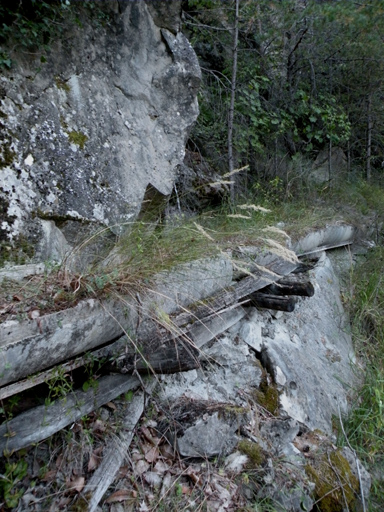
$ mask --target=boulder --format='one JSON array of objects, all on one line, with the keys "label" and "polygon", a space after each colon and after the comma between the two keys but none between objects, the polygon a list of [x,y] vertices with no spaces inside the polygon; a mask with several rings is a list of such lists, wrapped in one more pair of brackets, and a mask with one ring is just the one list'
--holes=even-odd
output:
[{"label": "boulder", "polygon": [[[85,17],[79,25],[68,21],[62,38],[54,43],[42,62],[40,56],[12,55],[13,68],[2,73],[0,114],[4,136],[2,147],[1,170],[0,200],[3,206],[0,227],[1,258],[20,263],[30,260],[37,262],[52,259],[62,261],[76,245],[88,239],[88,257],[78,259],[76,265],[82,265],[100,256],[100,252],[138,216],[148,185],[166,199],[171,193],[179,164],[183,161],[187,135],[198,114],[197,95],[201,74],[196,55],[184,35],[179,31],[181,3],[175,2],[125,2],[120,5],[122,12],[115,12],[116,2],[106,1],[102,7],[108,20],[104,25]],[[102,237],[91,237],[100,227],[107,228]]]}]

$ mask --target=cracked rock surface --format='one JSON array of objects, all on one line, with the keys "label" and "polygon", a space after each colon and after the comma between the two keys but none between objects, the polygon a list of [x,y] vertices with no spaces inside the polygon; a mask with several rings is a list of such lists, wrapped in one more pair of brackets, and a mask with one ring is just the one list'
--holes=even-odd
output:
[{"label": "cracked rock surface", "polygon": [[[0,107],[4,136],[1,146],[1,178],[0,198],[4,205],[4,213],[0,227],[0,239],[13,243],[23,236],[34,247],[34,260],[62,259],[72,247],[99,226],[108,226],[117,234],[121,224],[137,217],[148,185],[165,198],[172,190],[177,168],[183,159],[187,133],[198,115],[197,92],[201,75],[196,55],[184,35],[178,31],[179,2],[166,3],[157,13],[156,6],[149,6],[144,2],[125,2],[123,12],[109,12],[110,22],[102,26],[85,19],[82,27],[69,25],[62,40],[53,45],[45,63],[35,61],[33,57],[17,55],[13,69],[3,73],[0,84],[1,94]],[[112,8],[115,2],[105,2]]]}]

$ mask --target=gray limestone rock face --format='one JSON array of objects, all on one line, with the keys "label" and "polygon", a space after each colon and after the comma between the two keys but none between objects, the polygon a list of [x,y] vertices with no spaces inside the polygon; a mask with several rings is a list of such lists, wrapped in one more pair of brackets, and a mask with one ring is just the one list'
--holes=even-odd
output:
[{"label": "gray limestone rock face", "polygon": [[198,419],[195,424],[188,428],[182,436],[178,438],[178,449],[181,455],[187,457],[212,457],[218,455],[228,454],[235,446],[238,440],[235,433],[241,423],[238,418],[231,421],[226,418],[220,417],[218,412]]},{"label": "gray limestone rock face", "polygon": [[[277,319],[271,319],[270,315],[264,313],[264,321],[256,316],[250,318],[250,322],[262,323],[263,334],[261,343],[262,361],[281,389],[280,402],[283,411],[292,418],[304,424],[311,429],[319,429],[328,433],[332,433],[332,415],[337,415],[339,407],[342,413],[347,412],[351,392],[358,384],[358,379],[353,367],[355,359],[349,328],[349,323],[341,303],[339,283],[329,259],[324,254],[312,272],[311,279],[316,290],[313,297],[300,299],[293,313],[284,313]],[[251,333],[251,329],[246,329],[244,319],[241,334]]]},{"label": "gray limestone rock face", "polygon": [[166,197],[171,193],[178,166],[183,160],[187,135],[198,114],[197,95],[201,74],[196,55],[184,35],[178,31],[180,20],[180,2],[166,2],[163,6],[150,5],[145,2],[125,2],[121,13],[113,12],[116,2],[103,2],[109,19],[104,25],[88,19],[81,20],[82,26],[68,24],[62,38],[53,44],[43,64],[38,57],[13,55],[13,69],[2,73],[0,80],[1,98],[0,109],[4,136],[0,150],[8,159],[1,158],[0,197],[3,206],[0,227],[0,241],[11,244],[23,238],[34,248],[34,261],[53,259],[62,260],[73,247],[101,227],[109,227],[111,233],[118,234],[124,229],[124,224],[133,221],[140,211],[145,191],[149,185]]}]

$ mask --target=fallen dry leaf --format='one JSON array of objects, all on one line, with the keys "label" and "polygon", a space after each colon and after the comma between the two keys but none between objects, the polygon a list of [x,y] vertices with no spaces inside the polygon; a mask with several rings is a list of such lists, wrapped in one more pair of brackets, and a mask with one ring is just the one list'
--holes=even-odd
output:
[{"label": "fallen dry leaf", "polygon": [[154,435],[153,434],[149,428],[145,426],[144,426],[141,428],[141,432],[147,441],[156,446],[160,444],[161,439]]},{"label": "fallen dry leaf", "polygon": [[112,402],[108,402],[104,405],[113,410],[115,410],[117,409],[116,405]]},{"label": "fallen dry leaf", "polygon": [[155,446],[152,447],[152,446],[148,448],[148,446],[147,444],[144,448],[144,455],[147,462],[151,463],[155,462],[158,458],[160,453],[158,448]]},{"label": "fallen dry leaf", "polygon": [[71,480],[67,483],[67,487],[71,490],[74,490],[79,493],[82,491],[85,485],[85,478],[81,476],[80,476],[76,478],[72,480]]},{"label": "fallen dry leaf", "polygon": [[193,490],[193,489],[188,486],[184,485],[182,487],[182,494],[187,495],[191,495]]},{"label": "fallen dry leaf", "polygon": [[143,460],[139,460],[133,467],[136,474],[140,475],[142,474],[149,469],[149,463]]},{"label": "fallen dry leaf", "polygon": [[131,467],[127,465],[123,466],[121,466],[117,474],[118,479],[119,478],[123,478],[127,477],[130,473],[131,469]]},{"label": "fallen dry leaf", "polygon": [[112,503],[121,502],[132,498],[132,491],[124,489],[123,489],[116,491],[109,496],[105,501],[105,503]]},{"label": "fallen dry leaf", "polygon": [[144,474],[144,478],[145,480],[150,486],[155,487],[160,487],[161,483],[162,483],[162,479],[159,474],[155,473],[156,472],[149,471]]},{"label": "fallen dry leaf", "polygon": [[175,457],[174,451],[172,447],[168,444],[164,444],[164,445],[160,447],[160,451],[163,457],[167,458],[168,459],[173,460]]},{"label": "fallen dry leaf", "polygon": [[35,309],[36,310],[29,311],[28,313],[28,317],[33,320],[34,319],[38,318],[40,315],[40,311]]},{"label": "fallen dry leaf", "polygon": [[54,480],[56,477],[57,473],[57,469],[53,470],[51,470],[44,474],[44,477],[41,479],[46,482],[50,482]]},{"label": "fallen dry leaf", "polygon": [[95,432],[98,431],[100,432],[104,432],[106,429],[105,423],[101,420],[100,419],[96,419],[93,424],[92,426],[92,430]]},{"label": "fallen dry leaf", "polygon": [[71,499],[72,498],[66,497],[62,497],[57,504],[57,505],[60,510],[64,510],[66,506],[70,503]]},{"label": "fallen dry leaf", "polygon": [[88,469],[88,472],[95,470],[98,466],[100,461],[100,457],[99,457],[93,452],[90,456],[87,469]]},{"label": "fallen dry leaf", "polygon": [[16,295],[13,295],[13,300],[17,302],[21,302],[23,299],[22,295],[18,294],[14,294]]},{"label": "fallen dry leaf", "polygon": [[168,471],[169,469],[169,465],[161,460],[158,460],[155,465],[154,467],[154,471],[160,474],[162,474]]}]

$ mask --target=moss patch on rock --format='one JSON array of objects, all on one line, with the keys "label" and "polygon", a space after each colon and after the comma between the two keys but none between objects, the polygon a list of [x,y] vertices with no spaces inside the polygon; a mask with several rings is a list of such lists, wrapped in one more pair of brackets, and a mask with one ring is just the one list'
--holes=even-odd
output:
[{"label": "moss patch on rock", "polygon": [[70,85],[62,79],[56,75],[55,80],[57,88],[65,91],[66,92],[70,92]]},{"label": "moss patch on rock", "polygon": [[349,463],[339,450],[335,450],[330,453],[325,453],[321,457],[306,465],[305,470],[308,476],[315,484],[315,497],[317,501],[317,506],[320,512],[342,512],[347,506],[349,510],[353,510],[354,504],[359,487],[358,479],[352,473]]},{"label": "moss patch on rock", "polygon": [[260,384],[258,390],[255,390],[253,394],[256,401],[263,407],[272,414],[275,415],[278,413],[279,405],[280,405],[279,400],[280,393],[275,384],[268,381],[270,380],[267,373],[264,368]]},{"label": "moss patch on rock", "polygon": [[77,131],[70,131],[69,133],[68,131],[69,140],[70,142],[75,144],[79,146],[83,150],[86,142],[87,142],[88,138],[84,133]]},{"label": "moss patch on rock", "polygon": [[264,452],[260,446],[253,442],[249,440],[243,439],[238,444],[238,449],[248,457],[249,461],[247,467],[253,469],[263,464],[266,460],[266,456]]},{"label": "moss patch on rock", "polygon": [[[2,133],[2,139],[0,142],[0,169],[11,165],[16,157],[16,153],[12,149],[12,135],[2,121],[0,123],[0,130]],[[8,116],[0,110],[0,117],[5,119]]]}]

